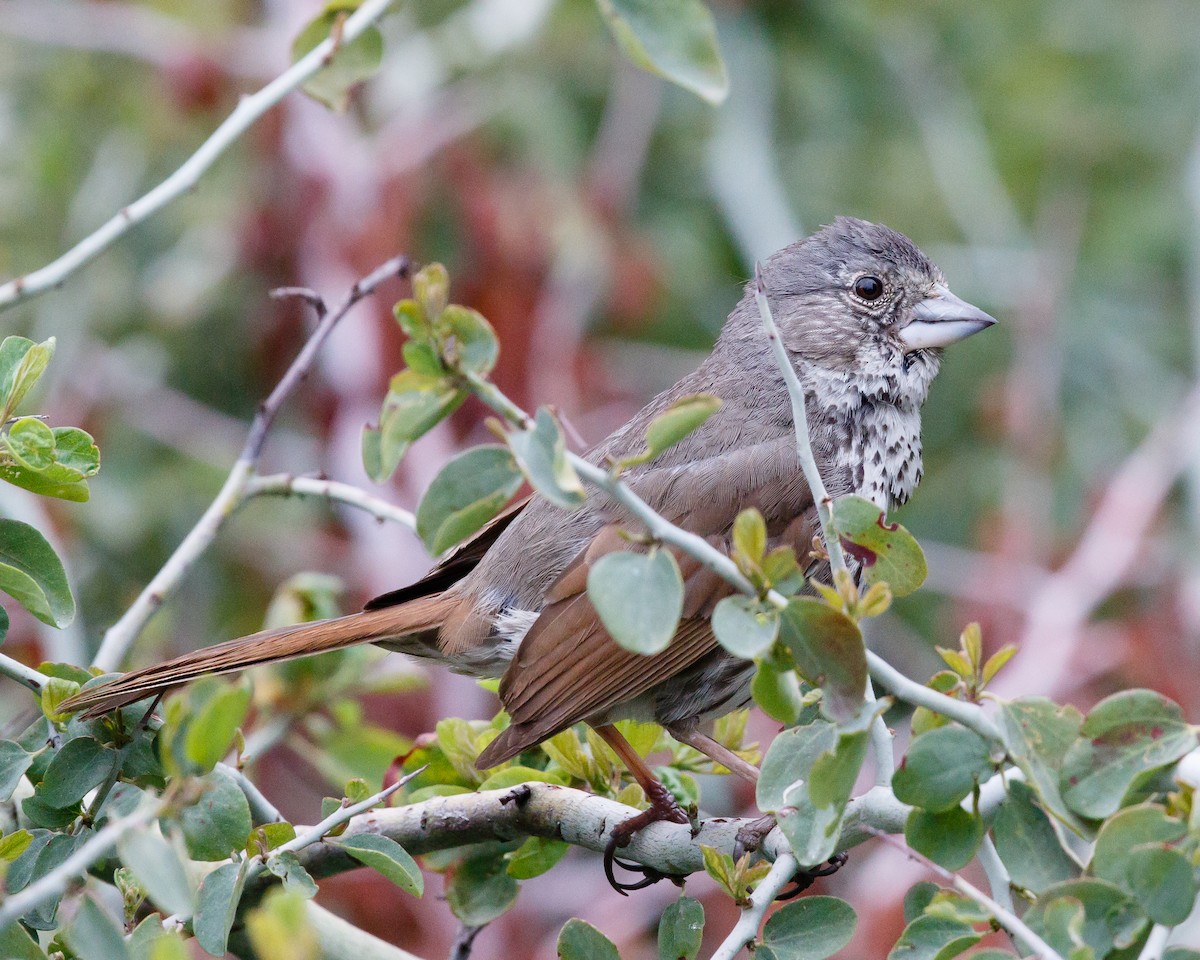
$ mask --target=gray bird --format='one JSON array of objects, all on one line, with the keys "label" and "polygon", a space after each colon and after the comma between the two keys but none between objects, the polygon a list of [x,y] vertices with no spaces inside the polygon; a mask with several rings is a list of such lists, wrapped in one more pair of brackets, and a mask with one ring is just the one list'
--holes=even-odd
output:
[{"label": "gray bird", "polygon": [[[669,648],[651,657],[625,651],[608,636],[586,595],[587,571],[600,555],[629,547],[619,531],[639,528],[637,521],[603,496],[594,495],[572,513],[536,498],[521,502],[447,557],[418,583],[373,600],[361,614],[262,633],[211,647],[85,691],[64,706],[94,715],[200,676],[371,642],[478,676],[502,676],[499,695],[512,721],[478,757],[481,769],[502,762],[582,720],[593,726],[620,755],[653,803],[651,811],[625,826],[618,842],[651,819],[683,817],[664,788],[611,724],[622,718],[649,720],[749,779],[758,772],[699,731],[704,721],[749,704],[753,664],[724,652],[714,638],[708,615],[732,587],[688,557],[678,558],[686,587],[683,617]],[[939,269],[907,238],[885,226],[839,217],[833,224],[771,256],[762,266],[763,282],[787,351],[804,386],[814,456],[831,497],[857,493],[887,509],[907,501],[922,474],[920,412],[945,347],[993,324],[995,319],[951,293]],[[728,544],[735,515],[751,506],[762,512],[772,544],[790,544],[804,557],[819,529],[813,498],[799,465],[789,399],[763,328],[751,283],[700,368],[663,393],[585,456],[597,464],[640,453],[649,422],[680,397],[703,392],[720,396],[723,407],[680,443],[624,475],[636,493],[666,519],[723,546]]]}]

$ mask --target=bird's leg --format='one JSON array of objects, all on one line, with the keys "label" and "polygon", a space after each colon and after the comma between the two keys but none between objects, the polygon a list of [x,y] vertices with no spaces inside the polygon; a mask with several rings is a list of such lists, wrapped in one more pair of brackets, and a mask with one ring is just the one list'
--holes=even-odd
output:
[{"label": "bird's leg", "polygon": [[[757,784],[760,773],[759,769],[710,737],[696,731],[683,729],[669,729],[670,734],[677,740],[690,746],[749,782]],[[757,851],[766,837],[778,825],[774,816],[763,816],[741,827],[736,836],[733,856],[736,861],[749,852]],[[835,873],[848,859],[846,853],[838,853],[818,867],[800,869],[793,878],[793,886],[776,897],[777,901],[792,899],[809,888],[816,879]]]},{"label": "bird's leg", "polygon": [[739,756],[731,750],[708,736],[697,731],[684,728],[669,728],[668,732],[678,741],[690,746],[751,784],[757,784],[760,773],[760,769]]},{"label": "bird's leg", "polygon": [[[614,751],[644,791],[651,805],[648,809],[616,825],[611,832],[604,856],[605,873],[612,887],[623,895],[627,895],[627,891],[646,887],[668,876],[650,868],[620,860],[615,855],[618,848],[627,846],[636,832],[653,823],[664,820],[682,824],[690,823],[688,816],[675,800],[670,792],[617,729],[609,724],[594,729]],[[614,864],[628,870],[642,874],[642,879],[632,884],[626,884],[616,880],[613,869]]]}]

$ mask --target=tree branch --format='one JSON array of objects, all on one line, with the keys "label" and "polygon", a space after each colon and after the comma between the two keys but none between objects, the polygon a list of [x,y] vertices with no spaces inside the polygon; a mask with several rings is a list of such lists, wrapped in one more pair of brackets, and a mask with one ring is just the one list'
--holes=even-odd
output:
[{"label": "tree branch", "polygon": [[964,879],[940,866],[909,847],[897,839],[879,830],[875,834],[884,842],[896,848],[935,873],[958,891],[986,909],[1005,930],[1029,944],[1039,960],[1064,960],[1061,956],[1011,911],[1002,906]]},{"label": "tree branch", "polygon": [[733,960],[743,947],[755,940],[767,910],[775,898],[795,875],[798,865],[794,855],[787,853],[777,858],[771,869],[751,895],[749,905],[745,907],[731,932],[711,956],[711,960]]},{"label": "tree branch", "polygon": [[380,521],[392,521],[415,530],[415,518],[411,512],[405,510],[350,484],[333,480],[287,474],[274,474],[266,476],[256,476],[246,485],[245,498],[268,495],[323,498],[358,508],[370,514]]},{"label": "tree branch", "polygon": [[59,865],[22,890],[7,897],[0,907],[0,929],[15,921],[29,911],[66,890],[72,881],[109,853],[124,834],[148,824],[161,814],[166,805],[165,800],[144,804],[132,813],[109,823]]},{"label": "tree branch", "polygon": [[107,630],[94,660],[96,666],[106,671],[118,668],[132,642],[201,555],[206,551],[224,524],[250,495],[249,491],[271,424],[285,400],[306,377],[319,350],[340,320],[360,301],[372,293],[385,280],[406,275],[409,261],[404,257],[395,257],[383,264],[353,286],[339,307],[329,313],[320,297],[310,291],[288,289],[284,294],[301,296],[315,307],[320,322],[254,417],[242,451],[217,496],[167,561],[117,622]]},{"label": "tree branch", "polygon": [[182,166],[151,191],[121,210],[93,233],[48,265],[0,286],[0,310],[59,286],[74,272],[94,259],[131,228],[192,188],[215,161],[266,112],[328,64],[337,48],[354,40],[383,15],[394,0],[364,0],[361,6],[345,20],[338,38],[328,37],[281,75],[254,94],[244,97],[229,116]]},{"label": "tree branch", "polygon": [[0,675],[7,676],[35,692],[39,691],[49,678],[35,670],[6,655],[0,654]]}]

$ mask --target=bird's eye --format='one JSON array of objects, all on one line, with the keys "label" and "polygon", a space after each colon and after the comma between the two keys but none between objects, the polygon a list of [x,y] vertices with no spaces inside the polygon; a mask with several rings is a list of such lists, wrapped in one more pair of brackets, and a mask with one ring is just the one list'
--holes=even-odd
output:
[{"label": "bird's eye", "polygon": [[858,278],[853,285],[853,293],[860,299],[868,302],[878,300],[884,293],[884,284],[879,278],[871,275],[867,275]]}]

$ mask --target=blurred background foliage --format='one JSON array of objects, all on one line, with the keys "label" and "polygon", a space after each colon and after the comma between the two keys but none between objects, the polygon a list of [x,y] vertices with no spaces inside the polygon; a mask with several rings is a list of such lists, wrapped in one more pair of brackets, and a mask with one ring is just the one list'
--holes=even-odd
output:
[{"label": "blurred background foliage", "polygon": [[[250,415],[302,343],[309,319],[295,302],[269,301],[269,288],[303,283],[332,297],[395,252],[450,266],[456,300],[482,310],[502,337],[497,382],[524,406],[553,402],[585,444],[597,441],[701,358],[759,258],[843,213],[884,222],[908,234],[941,265],[956,292],[1002,319],[1000,327],[951,350],[925,412],[926,480],[901,518],[929,550],[931,582],[875,631],[895,663],[920,678],[935,670],[932,642],[952,647],[963,622],[981,620],[988,647],[1025,640],[1003,693],[1045,693],[1084,707],[1115,688],[1152,685],[1196,715],[1200,617],[1198,425],[1175,422],[1195,381],[1200,333],[1200,6],[1180,0],[1013,0],[1000,4],[713,0],[732,90],[718,109],[623,62],[591,0],[419,0],[386,19],[384,67],[341,115],[296,95],[267,116],[185,197],[131,233],[57,291],[6,312],[3,333],[59,340],[38,412],[92,431],[104,455],[90,504],[41,503],[13,488],[0,489],[0,510],[50,533],[67,563],[81,612],[69,631],[48,631],[15,609],[7,651],[23,659],[87,662],[99,639],[204,510],[236,455]],[[319,4],[291,1],[0,0],[0,276],[36,269],[172,172],[246,93],[286,68],[292,39]],[[137,664],[258,628],[275,589],[301,570],[335,573],[346,583],[345,609],[416,577],[429,562],[414,535],[341,508],[261,498],[246,507],[143,635],[132,657]],[[399,363],[400,338],[387,308],[404,292],[399,283],[345,321],[272,436],[263,468],[325,474],[366,486],[358,439]],[[516,941],[546,957],[564,917],[581,914],[622,941],[623,956],[652,956],[650,932],[669,890],[623,901],[606,888],[594,861],[576,853],[479,941],[480,956]],[[322,887],[323,899],[426,956],[446,950],[455,933],[436,901],[402,902],[381,882],[354,874]],[[366,715],[399,735],[376,745],[376,761],[447,716],[490,717],[495,700],[471,683],[438,672],[422,691],[368,697]],[[896,854],[875,850],[867,867],[829,881],[864,917],[848,956],[874,955],[900,928]],[[411,508],[438,467],[458,448],[484,437],[482,408],[471,402],[409,454],[385,496]],[[321,797],[329,763],[297,763],[296,742],[276,749],[258,767],[265,790],[298,819]],[[1165,437],[1103,522],[1088,526],[1108,482],[1157,428]],[[1102,542],[1054,608],[1045,573],[1070,560],[1085,528]],[[724,784],[705,803],[737,810],[752,797]],[[418,670],[395,656],[385,662],[404,688]],[[733,906],[706,896],[714,931]],[[1054,621],[1073,602],[1083,615]]]}]

